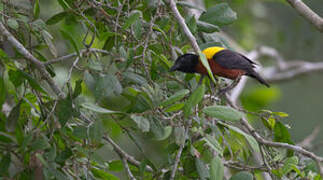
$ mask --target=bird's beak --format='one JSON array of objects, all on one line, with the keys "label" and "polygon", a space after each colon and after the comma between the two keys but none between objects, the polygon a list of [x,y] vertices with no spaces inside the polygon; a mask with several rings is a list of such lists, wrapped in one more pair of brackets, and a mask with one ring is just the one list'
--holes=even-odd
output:
[{"label": "bird's beak", "polygon": [[169,71],[172,72],[177,70],[177,66],[175,65],[173,65],[170,69]]}]

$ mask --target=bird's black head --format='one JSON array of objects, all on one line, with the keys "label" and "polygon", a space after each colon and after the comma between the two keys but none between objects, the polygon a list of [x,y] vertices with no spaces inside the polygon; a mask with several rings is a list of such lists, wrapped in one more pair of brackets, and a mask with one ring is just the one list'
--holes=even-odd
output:
[{"label": "bird's black head", "polygon": [[179,71],[187,73],[195,73],[196,71],[196,67],[199,61],[199,57],[197,55],[193,54],[185,54],[180,56],[179,56],[175,62],[175,64],[171,67],[170,71]]}]

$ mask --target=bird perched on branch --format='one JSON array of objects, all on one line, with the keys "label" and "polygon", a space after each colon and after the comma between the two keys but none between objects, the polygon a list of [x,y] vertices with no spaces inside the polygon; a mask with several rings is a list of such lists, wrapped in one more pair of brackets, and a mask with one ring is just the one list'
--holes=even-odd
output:
[{"label": "bird perched on branch", "polygon": [[[235,80],[234,85],[240,80],[241,76],[246,75],[250,77],[254,78],[264,85],[270,88],[270,85],[254,70],[255,66],[255,63],[243,55],[239,53],[221,47],[213,46],[215,47],[210,47],[202,51],[202,52],[206,57],[210,66],[213,75],[215,75]],[[170,71],[180,71],[186,73],[198,73],[204,75],[208,75],[207,71],[200,60],[198,55],[188,53],[180,56],[176,60],[174,65],[171,67]]]}]

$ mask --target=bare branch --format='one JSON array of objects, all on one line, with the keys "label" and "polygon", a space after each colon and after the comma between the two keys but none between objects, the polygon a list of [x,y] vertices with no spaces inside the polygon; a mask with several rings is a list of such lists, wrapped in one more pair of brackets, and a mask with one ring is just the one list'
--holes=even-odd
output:
[{"label": "bare branch", "polygon": [[297,145],[305,148],[310,148],[314,145],[312,145],[313,140],[317,137],[320,131],[320,127],[315,127],[315,128],[311,134],[307,136],[304,140],[298,143]]},{"label": "bare branch", "polygon": [[0,23],[0,33],[7,38],[10,43],[17,49],[20,54],[21,54],[35,66],[40,72],[42,76],[47,82],[50,86],[54,92],[59,98],[63,98],[65,97],[65,93],[62,91],[60,89],[53,79],[52,79],[50,75],[46,70],[44,64],[41,62],[30,53],[5,27],[1,21]]},{"label": "bare branch", "polygon": [[[180,159],[183,149],[185,146],[185,144],[186,140],[184,140],[182,144],[181,144],[179,149],[177,153],[175,161],[174,166],[172,170],[170,180],[174,180],[176,174],[177,168],[178,170],[178,165],[180,161]],[[185,136],[187,135],[188,131],[188,127],[186,127],[185,132]]]},{"label": "bare branch", "polygon": [[323,32],[323,18],[321,17],[317,14],[305,4],[301,1],[303,0],[287,0],[287,1],[292,7],[296,9],[297,12],[312,24],[321,32]]},{"label": "bare branch", "polygon": [[127,173],[130,180],[136,180],[136,179],[133,175],[128,165],[127,159],[124,157],[119,157],[121,158],[125,168],[126,172]]},{"label": "bare branch", "polygon": [[186,24],[184,19],[179,12],[176,6],[176,4],[174,0],[169,0],[170,7],[173,13],[179,24],[183,30],[185,34],[188,38],[196,54],[199,54],[200,50],[200,49],[195,38],[191,32]]}]

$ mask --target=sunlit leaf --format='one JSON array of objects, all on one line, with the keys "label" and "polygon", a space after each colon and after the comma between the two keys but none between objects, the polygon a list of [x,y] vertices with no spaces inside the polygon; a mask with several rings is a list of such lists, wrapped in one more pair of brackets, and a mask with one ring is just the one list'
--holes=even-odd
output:
[{"label": "sunlit leaf", "polygon": [[34,17],[35,19],[39,18],[40,9],[39,0],[35,0],[34,3],[34,10],[33,8]]},{"label": "sunlit leaf", "polygon": [[103,170],[95,168],[91,168],[91,171],[95,177],[100,179],[107,180],[119,180],[119,178],[114,175],[111,174]]}]

